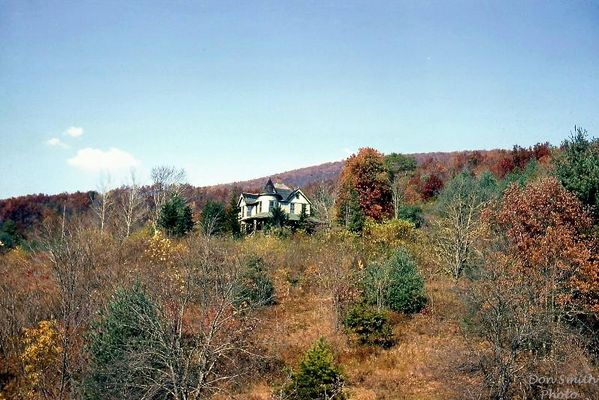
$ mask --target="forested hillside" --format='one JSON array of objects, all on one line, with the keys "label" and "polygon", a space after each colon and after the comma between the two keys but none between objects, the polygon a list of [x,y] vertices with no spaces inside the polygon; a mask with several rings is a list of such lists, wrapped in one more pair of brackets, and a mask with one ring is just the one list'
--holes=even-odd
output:
[{"label": "forested hillside", "polygon": [[569,393],[576,398],[599,398],[599,141],[579,127],[558,147],[543,143],[528,148],[411,155],[397,153],[383,154],[372,148],[361,149],[344,161],[287,172],[272,178],[303,187],[313,203],[313,216],[293,222],[272,213],[263,230],[242,235],[236,205],[238,191],[261,188],[264,179],[199,189],[184,184],[184,172],[171,167],[155,167],[152,186],[126,185],[117,189],[57,196],[35,195],[0,202],[0,322],[0,399],[441,399],[536,399]]}]

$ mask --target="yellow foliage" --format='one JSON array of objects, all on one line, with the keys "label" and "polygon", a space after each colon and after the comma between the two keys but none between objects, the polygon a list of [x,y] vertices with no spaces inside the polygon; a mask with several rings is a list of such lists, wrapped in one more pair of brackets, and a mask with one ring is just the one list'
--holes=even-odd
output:
[{"label": "yellow foliage", "polygon": [[369,240],[371,244],[378,245],[394,246],[403,243],[401,242],[413,241],[415,236],[415,227],[413,223],[400,219],[396,219],[378,223],[371,219],[368,219],[365,224],[363,232],[364,236]]},{"label": "yellow foliage", "polygon": [[63,332],[54,319],[50,321],[40,321],[37,327],[25,329],[22,341],[23,350],[20,356],[24,369],[24,397],[28,399],[36,399],[38,390],[43,386],[46,386],[46,391],[51,390],[53,375],[55,375],[52,370],[58,364],[63,352],[62,346]]}]

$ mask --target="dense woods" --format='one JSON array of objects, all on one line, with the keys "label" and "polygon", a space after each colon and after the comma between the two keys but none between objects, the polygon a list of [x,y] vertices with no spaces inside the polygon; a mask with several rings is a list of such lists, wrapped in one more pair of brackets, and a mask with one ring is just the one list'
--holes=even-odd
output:
[{"label": "dense woods", "polygon": [[186,184],[184,172],[171,167],[155,167],[150,185],[140,186],[133,175],[128,185],[85,193],[28,196],[0,201],[0,399],[535,399],[569,391],[579,398],[599,398],[599,218],[599,141],[578,127],[558,148],[544,142],[528,148],[419,155],[383,154],[372,148],[361,149],[344,162],[280,175],[292,184],[301,184],[313,203],[317,224],[291,224],[275,210],[266,230],[241,236],[235,203],[241,189],[252,189],[258,182],[198,189]]}]

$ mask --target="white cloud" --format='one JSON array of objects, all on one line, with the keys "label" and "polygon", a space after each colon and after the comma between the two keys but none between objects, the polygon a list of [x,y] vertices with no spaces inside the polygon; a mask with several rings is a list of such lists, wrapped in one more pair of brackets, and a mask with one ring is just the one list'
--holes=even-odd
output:
[{"label": "white cloud", "polygon": [[48,140],[47,139],[46,144],[50,146],[55,147],[59,146],[60,147],[67,148],[68,146],[67,144],[63,142],[58,138],[52,138]]},{"label": "white cloud", "polygon": [[64,133],[66,135],[72,137],[79,137],[83,135],[83,128],[81,127],[77,127],[71,126],[73,127],[69,127]]},{"label": "white cloud", "polygon": [[67,163],[74,167],[85,171],[94,172],[123,172],[138,167],[141,163],[134,156],[127,152],[116,148],[111,148],[105,151],[100,149],[89,148],[85,148],[78,151],[75,157],[68,159]]}]

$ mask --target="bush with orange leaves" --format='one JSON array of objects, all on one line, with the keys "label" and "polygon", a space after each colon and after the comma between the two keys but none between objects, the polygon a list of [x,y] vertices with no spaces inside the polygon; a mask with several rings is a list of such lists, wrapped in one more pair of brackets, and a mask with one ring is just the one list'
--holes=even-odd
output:
[{"label": "bush with orange leaves", "polygon": [[523,274],[539,282],[538,292],[550,312],[565,312],[575,314],[582,312],[599,312],[599,262],[593,250],[596,246],[591,235],[593,223],[591,216],[587,209],[554,178],[544,178],[530,184],[524,188],[513,185],[506,190],[503,200],[497,209],[488,214],[497,232],[502,234],[508,252],[514,254],[520,262]]}]

